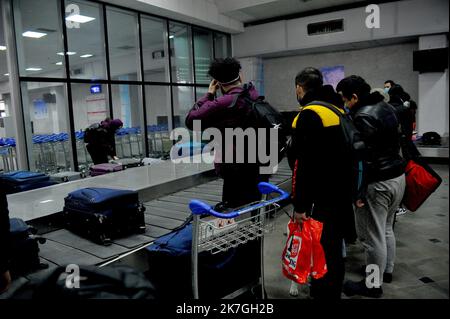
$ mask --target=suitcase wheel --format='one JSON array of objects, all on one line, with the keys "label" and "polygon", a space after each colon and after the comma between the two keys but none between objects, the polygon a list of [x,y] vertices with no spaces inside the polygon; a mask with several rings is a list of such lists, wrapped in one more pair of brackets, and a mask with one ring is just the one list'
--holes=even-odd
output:
[{"label": "suitcase wheel", "polygon": [[46,242],[46,238],[40,237],[38,237],[37,240],[39,244],[45,244]]}]

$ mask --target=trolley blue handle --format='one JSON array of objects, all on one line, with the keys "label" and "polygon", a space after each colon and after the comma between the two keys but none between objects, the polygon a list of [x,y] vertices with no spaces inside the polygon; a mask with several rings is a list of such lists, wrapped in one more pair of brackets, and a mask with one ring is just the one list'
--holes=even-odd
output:
[{"label": "trolley blue handle", "polygon": [[215,211],[212,207],[201,201],[197,200],[193,200],[189,203],[189,207],[193,214],[200,215],[204,214],[208,214],[219,218],[230,219],[251,211],[262,208],[269,205],[286,199],[289,197],[289,193],[288,193],[274,185],[266,182],[262,182],[258,184],[258,188],[261,193],[264,194],[278,193],[280,196],[266,201],[257,203],[225,214]]}]

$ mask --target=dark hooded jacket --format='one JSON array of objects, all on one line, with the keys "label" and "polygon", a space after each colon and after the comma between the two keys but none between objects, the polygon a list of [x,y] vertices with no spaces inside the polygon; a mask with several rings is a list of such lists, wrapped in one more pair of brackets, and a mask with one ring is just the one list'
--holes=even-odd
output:
[{"label": "dark hooded jacket", "polygon": [[[294,126],[293,145],[296,152],[296,160],[293,173],[292,200],[296,212],[309,214],[317,220],[324,222],[331,222],[341,234],[350,242],[354,241],[355,235],[351,188],[351,166],[350,155],[345,151],[347,147],[339,121],[331,125],[324,123],[322,119],[315,111],[304,108],[300,113]],[[300,102],[302,107],[314,101],[326,102],[342,108],[342,99],[331,86],[327,85],[318,90],[307,92]]]},{"label": "dark hooded jacket", "polygon": [[9,234],[10,230],[9,217],[8,207],[6,194],[2,187],[0,190],[0,274],[8,270],[9,266],[9,251],[10,239]]},{"label": "dark hooded jacket", "polygon": [[361,133],[364,139],[367,150],[366,159],[367,177],[368,183],[387,180],[400,176],[405,172],[405,162],[400,155],[400,141],[399,124],[395,110],[392,106],[383,101],[383,97],[376,92],[371,94],[366,98],[361,100],[351,111],[355,126]]}]

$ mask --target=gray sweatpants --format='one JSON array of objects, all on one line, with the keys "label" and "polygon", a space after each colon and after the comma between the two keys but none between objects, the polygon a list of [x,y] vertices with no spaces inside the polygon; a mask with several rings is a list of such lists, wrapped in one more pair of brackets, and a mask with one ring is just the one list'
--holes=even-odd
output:
[{"label": "gray sweatpants", "polygon": [[380,272],[380,283],[382,283],[382,277],[384,272],[391,273],[393,272],[396,253],[396,243],[393,228],[395,213],[400,204],[404,194],[405,188],[405,174],[396,178],[380,182],[369,184],[367,192],[366,203],[364,207],[356,209],[355,216],[356,228],[358,237],[365,249],[366,265],[378,265]]}]

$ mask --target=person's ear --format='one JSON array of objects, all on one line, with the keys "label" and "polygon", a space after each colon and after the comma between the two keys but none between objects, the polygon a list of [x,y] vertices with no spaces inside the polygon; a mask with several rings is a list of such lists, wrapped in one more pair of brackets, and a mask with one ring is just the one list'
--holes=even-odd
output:
[{"label": "person's ear", "polygon": [[352,96],[353,104],[357,104],[359,100],[358,96],[356,94],[352,94]]}]

